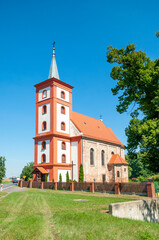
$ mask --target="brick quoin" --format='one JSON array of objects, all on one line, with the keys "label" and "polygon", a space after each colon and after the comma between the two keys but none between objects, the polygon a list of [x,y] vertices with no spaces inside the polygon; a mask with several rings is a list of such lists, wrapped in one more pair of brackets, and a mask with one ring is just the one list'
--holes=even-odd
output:
[{"label": "brick quoin", "polygon": [[115,184],[115,194],[120,194],[120,186],[118,182],[116,183]]},{"label": "brick quoin", "polygon": [[147,196],[150,197],[154,198],[155,196],[155,192],[154,183],[152,182],[148,182],[147,185]]},{"label": "brick quoin", "polygon": [[94,194],[94,182],[92,182],[90,186],[90,192],[93,192]]}]

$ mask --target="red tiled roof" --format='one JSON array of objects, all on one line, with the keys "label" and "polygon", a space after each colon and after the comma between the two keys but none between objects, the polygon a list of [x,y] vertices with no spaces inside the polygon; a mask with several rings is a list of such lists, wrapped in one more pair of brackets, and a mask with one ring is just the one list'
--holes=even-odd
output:
[{"label": "red tiled roof", "polygon": [[74,112],[72,112],[72,117],[71,119],[72,121],[79,130],[79,131],[83,133],[83,137],[84,136],[100,140],[108,142],[117,144],[122,146],[123,148],[124,146],[121,142],[116,136],[110,128],[106,127],[102,121],[86,116],[85,115]]},{"label": "red tiled roof", "polygon": [[107,163],[110,164],[128,164],[119,154],[116,154],[112,155],[112,156],[109,162]]},{"label": "red tiled roof", "polygon": [[48,171],[42,167],[37,167],[32,171],[32,175],[33,174],[37,172],[41,172],[43,174],[48,174]]}]

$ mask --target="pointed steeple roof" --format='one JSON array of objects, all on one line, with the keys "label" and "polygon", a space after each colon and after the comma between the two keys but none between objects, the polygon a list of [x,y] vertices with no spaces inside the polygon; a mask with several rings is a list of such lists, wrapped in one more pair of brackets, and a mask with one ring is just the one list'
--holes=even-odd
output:
[{"label": "pointed steeple roof", "polygon": [[50,68],[49,75],[48,79],[53,78],[53,77],[57,79],[59,79],[59,76],[56,62],[55,55],[55,41],[53,44],[53,48],[52,59]]}]

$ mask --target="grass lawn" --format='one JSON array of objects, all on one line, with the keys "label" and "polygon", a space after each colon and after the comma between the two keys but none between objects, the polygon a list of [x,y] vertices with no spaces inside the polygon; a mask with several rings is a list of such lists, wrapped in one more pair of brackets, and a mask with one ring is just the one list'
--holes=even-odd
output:
[{"label": "grass lawn", "polygon": [[[159,224],[150,223],[125,219],[119,219],[107,214],[102,213],[101,210],[108,209],[108,204],[116,202],[128,201],[131,199],[105,197],[68,194],[63,194],[49,190],[45,190],[41,191],[36,189],[22,192],[15,192],[5,197],[0,199],[0,239],[7,240],[21,240],[25,239],[30,240],[45,240],[53,239],[57,240],[60,239],[64,240],[69,239],[75,240],[82,239],[80,240],[90,239],[94,240],[98,239],[121,240],[159,240]],[[86,199],[89,201],[73,201],[73,199]]]},{"label": "grass lawn", "polygon": [[5,195],[8,194],[4,192],[0,192],[0,197]]}]

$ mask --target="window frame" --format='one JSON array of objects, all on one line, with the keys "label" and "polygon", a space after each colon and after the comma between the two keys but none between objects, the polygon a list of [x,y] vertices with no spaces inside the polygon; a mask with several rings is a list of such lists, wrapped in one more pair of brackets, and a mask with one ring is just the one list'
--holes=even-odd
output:
[{"label": "window frame", "polygon": [[62,89],[61,94],[61,98],[64,99],[65,99],[65,93]]},{"label": "window frame", "polygon": [[[41,163],[46,163],[46,154],[42,154],[41,157]],[[43,161],[44,159],[45,156],[45,161]]]},{"label": "window frame", "polygon": [[120,175],[120,171],[117,171],[117,176],[119,179]]},{"label": "window frame", "polygon": [[63,106],[61,106],[61,114],[65,114],[65,107]]},{"label": "window frame", "polygon": [[101,165],[104,166],[105,166],[105,151],[103,149],[101,152]]},{"label": "window frame", "polygon": [[62,141],[61,145],[61,149],[64,150],[66,150],[66,142]]},{"label": "window frame", "polygon": [[[61,162],[64,163],[66,163],[66,155],[64,154],[62,154],[61,158]],[[64,156],[64,160],[63,162],[63,158]]]},{"label": "window frame", "polygon": [[[42,123],[42,131],[46,131],[47,129],[47,123],[48,122],[44,121]],[[44,124],[45,124],[45,125],[44,126]]]},{"label": "window frame", "polygon": [[[65,122],[62,121],[61,124],[61,130],[64,131],[66,130],[66,126]],[[62,127],[62,125],[63,125],[63,126]]]},{"label": "window frame", "polygon": [[[46,141],[43,141],[41,145],[41,149],[44,150],[46,150]],[[45,143],[45,148],[43,144]]]},{"label": "window frame", "polygon": [[[42,115],[47,114],[47,107],[48,106],[44,105],[42,107]],[[45,109],[45,110],[44,111],[44,109]]]},{"label": "window frame", "polygon": [[[43,99],[47,98],[47,90],[46,89],[42,91],[42,99]],[[43,93],[46,93],[46,96],[44,96],[45,94]]]},{"label": "window frame", "polygon": [[94,149],[92,148],[90,148],[90,165],[93,166],[94,166]]}]

